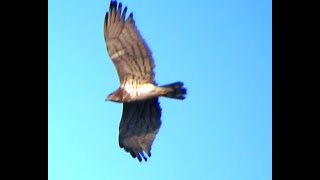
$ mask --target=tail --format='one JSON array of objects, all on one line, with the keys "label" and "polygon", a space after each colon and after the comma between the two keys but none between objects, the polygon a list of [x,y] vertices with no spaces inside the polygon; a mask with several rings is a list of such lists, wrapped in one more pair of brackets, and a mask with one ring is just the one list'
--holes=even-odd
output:
[{"label": "tail", "polygon": [[167,93],[164,95],[163,96],[170,98],[178,99],[182,100],[185,99],[185,96],[187,92],[187,89],[183,87],[183,83],[181,82],[176,82],[174,83],[173,83],[161,86],[162,88],[166,88],[168,93]]}]

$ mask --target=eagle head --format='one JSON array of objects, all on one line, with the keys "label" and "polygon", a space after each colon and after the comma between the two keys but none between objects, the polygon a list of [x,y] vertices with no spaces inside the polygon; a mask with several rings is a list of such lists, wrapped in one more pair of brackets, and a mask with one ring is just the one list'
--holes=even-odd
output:
[{"label": "eagle head", "polygon": [[118,89],[117,91],[111,93],[107,96],[106,101],[121,102],[122,102],[122,94],[121,90]]}]

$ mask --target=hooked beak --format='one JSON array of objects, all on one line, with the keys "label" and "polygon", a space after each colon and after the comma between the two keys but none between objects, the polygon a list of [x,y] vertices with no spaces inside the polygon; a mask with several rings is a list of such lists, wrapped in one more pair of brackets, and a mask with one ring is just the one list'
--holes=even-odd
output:
[{"label": "hooked beak", "polygon": [[111,95],[108,95],[105,99],[106,103],[108,101],[110,101],[109,96]]}]

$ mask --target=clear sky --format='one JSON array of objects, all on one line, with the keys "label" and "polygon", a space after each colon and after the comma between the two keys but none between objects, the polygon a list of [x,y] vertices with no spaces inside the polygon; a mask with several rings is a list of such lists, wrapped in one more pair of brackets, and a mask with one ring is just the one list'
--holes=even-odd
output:
[{"label": "clear sky", "polygon": [[107,53],[103,35],[103,23],[105,14],[109,6],[110,0],[49,0],[48,26],[49,54],[48,131],[48,162],[49,180],[124,180],[128,179],[151,180],[199,180],[203,179],[226,180],[271,180],[272,170],[272,18],[271,0],[225,0],[221,1],[209,0],[198,1],[176,0],[122,0],[123,5],[128,7],[128,12],[133,12],[137,26],[153,53],[156,65],[156,80],[160,85],[182,80],[188,89],[187,98],[183,101],[161,98],[160,102],[162,109],[162,125],[152,148],[152,157],[146,162],[140,163],[118,146],[118,129],[123,105],[105,101],[105,97],[119,86],[116,70]]}]

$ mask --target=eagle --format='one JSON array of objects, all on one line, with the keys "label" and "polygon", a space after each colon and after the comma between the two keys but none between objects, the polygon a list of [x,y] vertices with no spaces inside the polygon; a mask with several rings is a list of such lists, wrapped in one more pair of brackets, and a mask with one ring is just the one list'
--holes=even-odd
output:
[{"label": "eagle", "polygon": [[155,66],[151,51],[136,26],[133,17],[133,12],[126,18],[127,6],[122,10],[122,3],[112,0],[110,3],[109,9],[106,13],[104,23],[104,37],[106,44],[107,51],[117,71],[120,82],[120,87],[106,97],[106,101],[110,101],[119,103],[123,103],[123,110],[119,130],[119,144],[120,148],[124,148],[125,151],[130,153],[133,158],[137,158],[141,162],[142,158],[147,162],[147,156],[151,157],[151,147],[161,125],[161,108],[159,104],[159,97],[165,97],[182,100],[186,98],[186,88],[183,87],[183,83],[179,81],[165,85],[158,86],[155,80],[154,68]]}]

